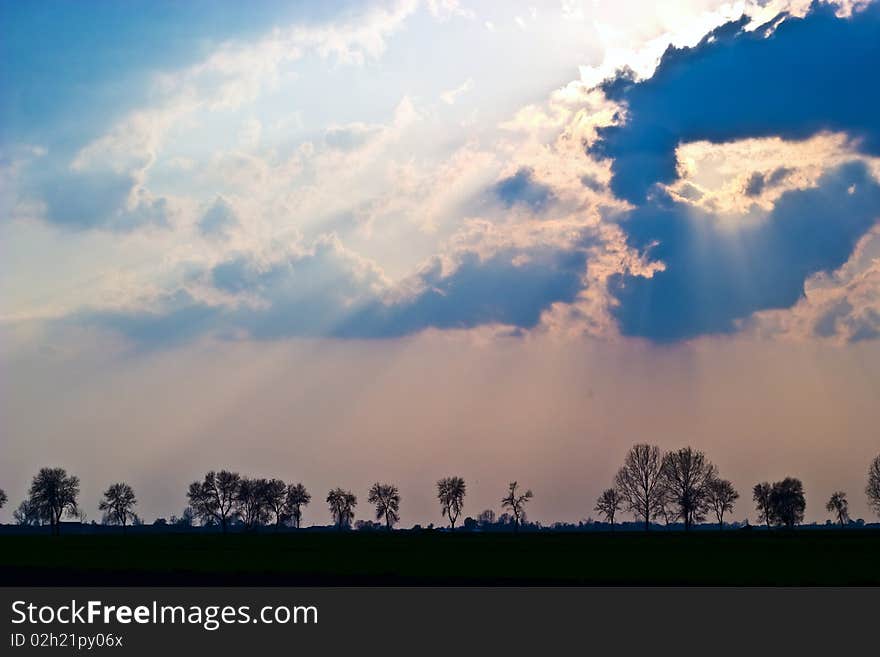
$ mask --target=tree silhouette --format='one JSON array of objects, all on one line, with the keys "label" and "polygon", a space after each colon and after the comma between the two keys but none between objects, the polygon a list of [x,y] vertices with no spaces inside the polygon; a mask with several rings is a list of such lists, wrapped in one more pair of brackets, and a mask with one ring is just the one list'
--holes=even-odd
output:
[{"label": "tree silhouette", "polygon": [[739,494],[734,488],[730,481],[717,478],[712,478],[706,485],[706,500],[708,505],[714,512],[718,521],[719,531],[723,530],[723,518],[725,513],[732,512],[735,501],[739,498]]},{"label": "tree silhouette", "polygon": [[661,485],[677,509],[677,516],[683,520],[687,532],[694,523],[704,520],[707,509],[706,484],[715,477],[716,469],[706,458],[702,452],[687,447],[664,455],[661,466]]},{"label": "tree silhouette", "polygon": [[797,478],[787,477],[783,480],[773,484],[770,494],[771,521],[784,526],[789,529],[793,529],[795,525],[803,521],[805,506],[805,497],[802,482]]},{"label": "tree silhouette", "polygon": [[41,519],[49,522],[54,536],[60,534],[60,524],[62,516],[66,513],[70,516],[75,516],[78,512],[77,499],[79,492],[79,479],[75,476],[69,476],[63,468],[42,468],[33,479],[29,492],[29,503]]},{"label": "tree silhouette", "polygon": [[288,485],[286,504],[293,526],[298,529],[301,525],[302,513],[302,507],[308,505],[311,500],[311,496],[306,489],[301,483]]},{"label": "tree silhouette", "polygon": [[609,488],[602,492],[602,494],[597,498],[597,502],[594,510],[602,514],[611,525],[612,530],[614,532],[615,516],[624,500],[616,488]]},{"label": "tree silhouette", "polygon": [[246,530],[251,530],[268,522],[269,512],[266,503],[266,488],[268,483],[265,479],[259,478],[254,479],[248,478],[241,478],[235,500],[235,509]]},{"label": "tree silhouette", "polygon": [[[193,509],[188,506],[183,509],[180,518],[173,514],[171,517],[168,524],[169,524],[175,527],[184,528],[190,528],[193,526],[194,514]],[[158,523],[161,519],[157,519]]]},{"label": "tree silhouette", "polygon": [[755,485],[753,489],[753,499],[756,505],[760,520],[765,523],[768,529],[771,527],[772,514],[771,509],[771,497],[772,487],[769,482],[763,482]]},{"label": "tree silhouette", "polygon": [[661,486],[657,489],[655,505],[652,514],[652,520],[662,519],[666,528],[669,529],[678,517],[678,509],[671,491]]},{"label": "tree silhouette", "polygon": [[645,531],[650,528],[650,520],[655,512],[659,494],[662,489],[660,485],[660,469],[661,463],[659,449],[655,446],[651,446],[644,444],[637,444],[631,448],[626,457],[624,465],[617,474],[616,479],[617,488],[628,508],[636,517],[644,519]]},{"label": "tree silhouette", "polygon": [[7,502],[8,498],[4,490],[0,488],[0,508],[2,508],[5,504]]},{"label": "tree silhouette", "polygon": [[235,507],[241,483],[241,475],[223,470],[219,472],[209,471],[202,482],[193,482],[190,486],[187,494],[189,502],[195,513],[204,523],[209,524],[216,522],[220,524],[223,533],[227,532],[228,521]]},{"label": "tree silhouette", "polygon": [[128,521],[136,517],[133,509],[137,502],[133,489],[129,484],[121,482],[110,485],[103,495],[98,508],[105,513],[105,523],[120,525],[124,534]]},{"label": "tree silhouette", "polygon": [[42,524],[42,520],[38,508],[37,510],[29,499],[22,501],[17,510],[13,512],[13,518],[16,523],[21,526],[36,526]]},{"label": "tree silhouette", "polygon": [[514,532],[518,531],[521,518],[524,514],[525,504],[533,498],[533,493],[530,489],[520,494],[517,493],[518,483],[516,481],[509,483],[509,490],[507,495],[501,499],[502,508],[509,508],[514,517]]},{"label": "tree silhouette", "polygon": [[462,477],[454,476],[441,479],[437,483],[438,499],[441,504],[441,513],[449,519],[450,523],[450,528],[454,531],[455,523],[463,510],[463,500],[466,493],[466,484]]},{"label": "tree silhouette", "polygon": [[849,522],[848,503],[846,493],[842,491],[834,491],[826,505],[826,510],[835,514],[841,527],[845,526]]},{"label": "tree silhouette", "polygon": [[339,487],[330,491],[326,499],[331,514],[339,530],[350,526],[354,518],[354,508],[357,504],[357,499],[355,495],[349,491],[345,491]]},{"label": "tree silhouette", "polygon": [[880,516],[880,454],[872,462],[869,468],[868,481],[866,488],[866,493],[869,504],[878,516]]},{"label": "tree silhouette", "polygon": [[269,515],[274,516],[274,523],[276,531],[289,516],[289,510],[287,502],[287,485],[284,481],[274,478],[265,482],[263,493],[266,510]]},{"label": "tree silhouette", "polygon": [[495,512],[491,509],[486,509],[480,513],[477,519],[478,524],[483,527],[495,524],[496,519]]},{"label": "tree silhouette", "polygon": [[390,531],[399,520],[399,507],[401,498],[397,487],[390,484],[381,484],[377,482],[371,488],[368,495],[368,502],[376,506],[376,519],[380,520],[384,519],[387,529]]}]

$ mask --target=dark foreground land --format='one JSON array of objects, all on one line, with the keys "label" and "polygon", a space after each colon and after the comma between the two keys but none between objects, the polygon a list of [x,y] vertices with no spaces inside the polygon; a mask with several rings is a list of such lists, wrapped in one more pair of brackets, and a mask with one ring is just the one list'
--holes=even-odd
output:
[{"label": "dark foreground land", "polygon": [[808,531],[792,533],[730,531],[720,534],[714,532],[676,533],[617,533],[451,534],[438,532],[352,533],[298,533],[247,535],[158,535],[0,536],[0,584],[13,585],[576,585],[880,585],[880,531]]}]

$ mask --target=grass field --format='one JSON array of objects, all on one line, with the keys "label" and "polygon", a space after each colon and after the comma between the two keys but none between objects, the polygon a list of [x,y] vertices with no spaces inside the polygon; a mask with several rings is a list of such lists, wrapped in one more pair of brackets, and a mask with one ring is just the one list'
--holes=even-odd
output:
[{"label": "grass field", "polygon": [[793,534],[757,532],[642,533],[521,534],[375,533],[290,533],[278,535],[160,535],[0,536],[0,582],[7,584],[78,585],[173,584],[335,585],[482,584],[505,585],[553,584],[570,585],[880,585],[880,531],[806,531]]}]

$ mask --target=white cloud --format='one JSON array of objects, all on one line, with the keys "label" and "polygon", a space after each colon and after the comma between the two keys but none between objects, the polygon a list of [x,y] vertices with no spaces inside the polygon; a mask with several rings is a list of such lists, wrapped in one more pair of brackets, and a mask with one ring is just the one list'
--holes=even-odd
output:
[{"label": "white cloud", "polygon": [[474,85],[474,81],[472,78],[468,78],[459,86],[443,92],[440,96],[442,101],[447,104],[452,105],[456,102],[457,98],[473,89]]},{"label": "white cloud", "polygon": [[459,17],[469,19],[475,18],[475,12],[463,6],[460,0],[428,0],[427,5],[430,12],[434,17],[444,20],[454,17]]}]

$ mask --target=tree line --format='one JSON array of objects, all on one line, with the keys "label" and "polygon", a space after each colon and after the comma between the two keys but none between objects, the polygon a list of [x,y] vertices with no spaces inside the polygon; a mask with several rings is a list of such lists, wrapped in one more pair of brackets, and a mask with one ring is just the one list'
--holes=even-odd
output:
[{"label": "tree line", "polygon": [[[611,487],[600,493],[595,508],[614,529],[618,513],[625,509],[649,529],[652,521],[663,520],[667,525],[681,520],[687,531],[711,514],[722,531],[725,514],[731,513],[740,496],[730,481],[720,478],[717,467],[709,461],[703,452],[687,447],[662,454],[657,446],[638,444],[630,449]],[[233,522],[248,530],[265,526],[300,528],[303,510],[313,499],[302,483],[286,483],[280,479],[250,478],[228,470],[212,471],[189,485],[184,519],[188,524],[197,519],[204,526],[218,526],[224,534]],[[50,525],[53,536],[59,534],[62,517],[81,517],[79,503],[80,483],[78,477],[69,474],[62,468],[42,468],[33,479],[27,497],[12,515],[20,525]],[[802,522],[806,506],[804,487],[799,478],[787,477],[774,483],[760,482],[752,488],[752,499],[761,522],[769,528],[776,526],[791,529]],[[138,520],[135,510],[138,501],[131,485],[120,481],[107,487],[98,505],[104,524],[119,525],[123,531]],[[389,531],[399,522],[401,498],[397,485],[377,482],[368,490],[367,500],[372,506],[376,517]],[[464,479],[456,475],[438,480],[435,490],[442,514],[453,531],[462,513],[467,489]],[[339,487],[330,490],[325,500],[334,525],[341,530],[352,527],[358,502],[356,494]],[[535,497],[531,489],[523,490],[515,480],[500,501],[515,532],[526,520],[526,505]],[[880,454],[870,463],[866,493],[870,507],[880,516]],[[847,493],[835,490],[825,506],[842,527],[849,522]],[[7,494],[0,488],[0,509],[7,503]],[[487,509],[480,517],[494,520],[494,513]]]}]

